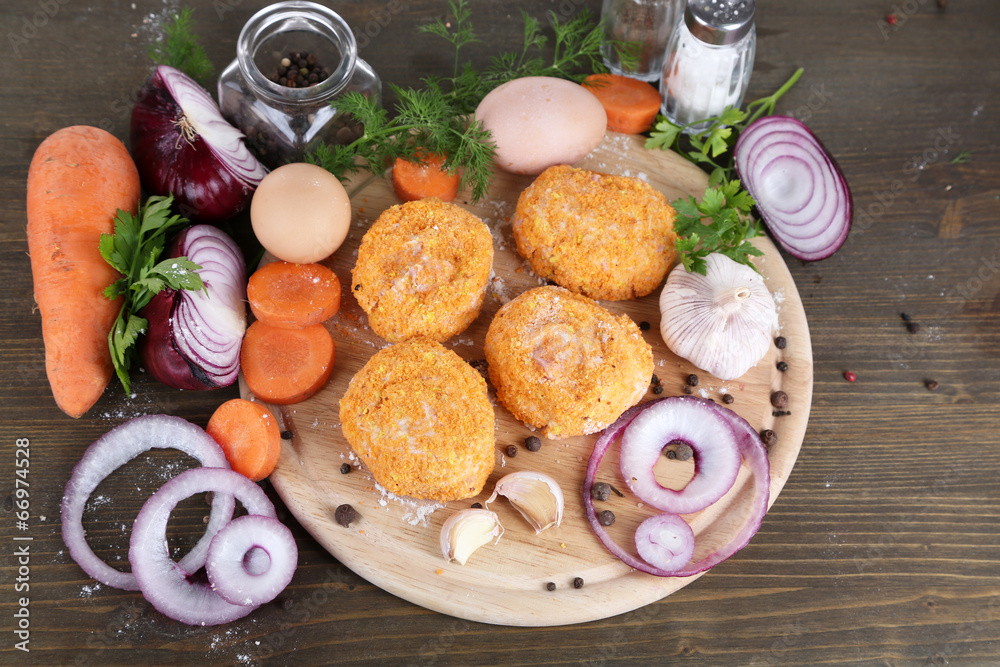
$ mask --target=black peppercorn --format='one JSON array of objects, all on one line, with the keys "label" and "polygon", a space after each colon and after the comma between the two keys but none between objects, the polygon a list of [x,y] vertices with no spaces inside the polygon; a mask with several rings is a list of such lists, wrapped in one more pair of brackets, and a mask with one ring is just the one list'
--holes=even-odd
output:
[{"label": "black peppercorn", "polygon": [[535,436],[528,436],[525,440],[525,447],[529,450],[527,451],[535,452],[539,451],[541,447],[541,442],[539,438]]},{"label": "black peppercorn", "polygon": [[286,430],[281,433],[281,438],[285,440],[291,440],[294,436],[293,432],[289,430]]},{"label": "black peppercorn", "polygon": [[788,367],[788,366],[787,362],[783,361],[779,361],[776,365],[777,369],[781,372],[783,372],[787,371]]},{"label": "black peppercorn", "polygon": [[901,312],[900,314],[901,318],[904,322],[910,322],[911,320],[911,316],[905,312]]},{"label": "black peppercorn", "polygon": [[775,337],[775,346],[779,349],[785,349],[787,345],[787,341],[785,337],[781,336]]},{"label": "black peppercorn", "polygon": [[642,331],[646,331],[650,330],[651,326],[649,322],[647,321],[640,321],[639,326]]},{"label": "black peppercorn", "polygon": [[697,375],[692,373],[687,376],[687,383],[691,388],[699,385],[699,379]]},{"label": "black peppercorn", "polygon": [[347,474],[351,472],[352,468],[350,464],[345,462],[341,466],[339,471],[343,474]]},{"label": "black peppercorn", "polygon": [[517,449],[515,445],[509,445],[505,448],[505,452],[508,457],[515,457],[517,454]]},{"label": "black peppercorn", "polygon": [[673,460],[677,458],[676,451],[672,449],[668,449],[665,452],[666,459]]},{"label": "black peppercorn", "polygon": [[788,403],[788,396],[786,392],[778,390],[772,393],[770,399],[771,404],[775,407],[780,409],[786,407]]},{"label": "black peppercorn", "polygon": [[920,330],[920,326],[916,322],[907,322],[906,327],[908,331],[912,334],[917,334]]},{"label": "black peppercorn", "polygon": [[483,509],[483,505],[479,502],[475,502],[470,506],[474,509]]},{"label": "black peppercorn", "polygon": [[676,449],[676,456],[677,460],[684,461],[690,460],[693,455],[693,448],[689,445],[685,443],[679,443]]},{"label": "black peppercorn", "polygon": [[932,391],[936,390],[940,386],[938,382],[932,379],[927,379],[924,384],[927,389]]},{"label": "black peppercorn", "polygon": [[768,449],[772,446],[777,443],[777,434],[773,430],[769,429],[764,429],[760,434],[763,443]]},{"label": "black peppercorn", "polygon": [[356,510],[350,504],[342,504],[335,509],[335,519],[338,524],[344,527],[349,527],[351,523],[359,519],[360,517]]},{"label": "black peppercorn", "polygon": [[597,482],[592,486],[590,495],[593,500],[606,501],[610,498],[611,492],[611,486],[604,482]]},{"label": "black peppercorn", "polygon": [[692,394],[692,388],[689,386],[685,385],[683,389],[684,393],[689,395]]},{"label": "black peppercorn", "polygon": [[547,582],[545,585],[546,590],[551,592],[556,590],[556,584],[553,582]]},{"label": "black peppercorn", "polygon": [[357,291],[361,289],[362,287],[362,285],[361,284],[357,284],[354,286],[354,290]]},{"label": "black peppercorn", "polygon": [[598,518],[599,522],[602,526],[608,526],[612,525],[615,521],[615,516],[613,512],[609,510],[603,510],[598,514]]},{"label": "black peppercorn", "polygon": [[584,580],[580,577],[576,577],[573,581],[573,587],[576,589],[581,589],[584,585]]},{"label": "black peppercorn", "polygon": [[651,378],[651,383],[655,385],[657,385],[661,384],[661,380],[659,378],[656,374],[653,374]]},{"label": "black peppercorn", "polygon": [[723,403],[727,404],[731,404],[733,403],[735,399],[734,398],[731,394],[727,393],[722,396]]},{"label": "black peppercorn", "polygon": [[653,393],[657,395],[662,394],[663,390],[663,389],[662,385],[657,385],[652,388]]}]

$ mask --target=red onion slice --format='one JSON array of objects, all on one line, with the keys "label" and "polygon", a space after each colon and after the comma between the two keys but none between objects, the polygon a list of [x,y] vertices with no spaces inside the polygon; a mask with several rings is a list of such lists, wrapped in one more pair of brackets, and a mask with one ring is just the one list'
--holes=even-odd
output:
[{"label": "red onion slice", "polygon": [[[758,530],[768,507],[769,489],[769,466],[766,451],[756,431],[743,419],[734,412],[711,401],[692,397],[671,397],[648,402],[628,410],[598,438],[588,464],[583,491],[583,498],[588,520],[597,536],[608,550],[632,568],[658,576],[686,577],[705,571],[725,560],[744,547]],[[600,523],[591,496],[591,491],[601,462],[610,447],[623,431],[643,412],[660,403],[686,401],[698,403],[726,420],[735,433],[737,446],[753,478],[753,497],[749,513],[744,523],[727,543],[699,561],[689,562],[673,569],[663,567],[627,552],[618,545]],[[637,535],[637,550],[649,556],[655,549],[655,541],[645,534]],[[650,557],[661,563],[675,565],[674,560],[681,556],[669,553],[658,556],[654,553]],[[658,524],[654,522],[648,529],[650,536]]]},{"label": "red onion slice", "polygon": [[742,131],[734,149],[735,166],[746,188],[755,200],[761,217],[779,244],[794,256],[807,262],[829,257],[844,244],[850,228],[853,204],[849,187],[837,164],[810,130],[798,120],[785,116],[764,116]]},{"label": "red onion slice", "polygon": [[239,356],[246,325],[246,269],[241,249],[228,235],[212,225],[194,225],[181,232],[171,246],[170,256],[184,256],[202,268],[198,272],[205,286],[205,290],[165,290],[156,295],[143,312],[149,323],[149,331],[140,344],[140,351],[145,367],[155,379],[174,388],[198,390],[227,386],[236,381],[239,371]]},{"label": "red onion slice", "polygon": [[[665,512],[676,514],[688,514],[705,508],[718,500],[732,487],[740,468],[740,453],[733,429],[726,420],[699,402],[688,400],[665,400],[649,404],[628,426],[622,436],[620,466],[623,479],[639,499]],[[695,474],[688,484],[680,491],[665,488],[658,483],[654,474],[654,467],[661,455],[664,447],[673,442],[683,442],[694,449]]]},{"label": "red onion slice", "polygon": [[171,513],[179,502],[195,494],[211,491],[217,494],[231,494],[239,500],[250,514],[276,518],[275,509],[260,487],[242,475],[226,468],[192,468],[171,479],[146,501],[135,521],[130,541],[129,560],[143,596],[160,612],[177,621],[192,625],[213,625],[227,623],[249,614],[256,606],[234,605],[226,601],[204,581],[190,581],[191,571],[180,567],[170,559],[166,546],[166,528]]},{"label": "red onion slice", "polygon": [[213,589],[228,603],[244,606],[257,606],[271,601],[290,583],[297,564],[297,549],[291,530],[275,519],[259,515],[247,515],[235,519],[217,533],[209,548],[206,564],[206,572]]},{"label": "red onion slice", "polygon": [[[86,541],[86,532],[83,526],[83,516],[87,500],[103,479],[115,470],[143,452],[152,449],[177,449],[199,460],[203,466],[227,469],[229,465],[221,448],[204,430],[179,417],[163,415],[150,415],[137,417],[114,428],[90,445],[74,468],[65,489],[61,507],[62,536],[71,556],[89,576],[109,586],[127,590],[138,590],[139,586],[134,575],[114,569],[98,558]],[[232,495],[217,493],[214,497],[209,521],[205,534],[177,565],[185,571],[192,572],[203,566],[210,542],[215,533],[231,519],[235,504]]]},{"label": "red onion slice", "polygon": [[635,542],[639,556],[652,566],[667,571],[680,569],[688,563],[694,555],[695,545],[695,537],[689,524],[675,514],[659,514],[651,517],[643,521],[635,532]]}]

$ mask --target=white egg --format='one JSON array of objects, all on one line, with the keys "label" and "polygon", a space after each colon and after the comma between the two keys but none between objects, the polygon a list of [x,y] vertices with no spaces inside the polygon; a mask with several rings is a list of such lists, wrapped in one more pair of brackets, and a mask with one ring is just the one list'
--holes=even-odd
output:
[{"label": "white egg", "polygon": [[346,239],[351,219],[351,204],[345,189],[335,176],[318,166],[304,163],[292,163],[280,167],[269,173],[258,186],[253,196],[250,212],[252,227],[257,238],[263,247],[278,259],[294,263],[310,263],[322,260],[334,253]]},{"label": "white egg", "polygon": [[500,168],[515,173],[536,175],[556,164],[572,164],[583,158],[601,142],[607,127],[607,114],[597,97],[581,85],[566,80],[548,77],[525,77],[508,82],[491,91],[479,104],[474,116],[491,132],[496,145],[496,163]]}]

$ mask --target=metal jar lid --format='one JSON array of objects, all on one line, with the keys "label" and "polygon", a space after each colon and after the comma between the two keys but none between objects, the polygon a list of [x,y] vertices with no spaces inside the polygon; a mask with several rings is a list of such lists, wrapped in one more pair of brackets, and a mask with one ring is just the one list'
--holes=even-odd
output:
[{"label": "metal jar lid", "polygon": [[684,16],[685,23],[692,34],[701,41],[713,45],[728,45],[739,41],[749,33],[752,27],[755,8],[755,0],[687,0]]}]

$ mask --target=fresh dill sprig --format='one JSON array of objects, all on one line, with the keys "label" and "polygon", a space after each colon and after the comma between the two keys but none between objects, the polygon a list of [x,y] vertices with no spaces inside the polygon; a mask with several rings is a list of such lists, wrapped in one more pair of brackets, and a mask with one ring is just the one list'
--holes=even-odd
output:
[{"label": "fresh dill sprig", "polygon": [[550,58],[543,57],[549,39],[544,33],[541,22],[522,11],[524,29],[522,50],[494,56],[484,71],[477,70],[472,63],[459,58],[464,46],[480,41],[472,26],[470,9],[466,0],[449,0],[452,18],[448,23],[440,18],[418,30],[445,39],[454,48],[454,65],[451,77],[424,77],[420,90],[389,85],[396,98],[393,118],[372,99],[358,93],[349,93],[335,101],[338,112],[351,114],[364,128],[364,135],[348,145],[319,145],[306,157],[307,161],[319,165],[339,177],[363,167],[380,177],[395,158],[400,158],[419,163],[429,154],[439,154],[445,157],[444,168],[451,173],[461,173],[461,187],[470,186],[473,201],[486,197],[492,177],[492,164],[495,148],[491,135],[478,121],[470,122],[469,118],[480,102],[491,90],[513,79],[529,76],[548,76],[580,81],[591,71],[606,71],[601,58],[601,48],[607,41],[600,27],[585,9],[569,20],[561,21],[553,11],[547,14],[554,40]]},{"label": "fresh dill sprig", "polygon": [[421,164],[428,154],[445,155],[443,168],[450,173],[460,172],[460,187],[470,187],[474,201],[486,197],[491,179],[491,166],[495,151],[491,137],[479,121],[469,122],[453,105],[452,101],[431,88],[418,90],[390,86],[398,101],[393,118],[370,97],[357,92],[349,92],[337,101],[338,111],[350,114],[363,125],[363,135],[348,145],[320,145],[305,159],[339,176],[365,168],[378,177],[383,175],[398,156]]},{"label": "fresh dill sprig", "polygon": [[185,7],[173,15],[173,19],[166,27],[162,39],[148,46],[149,57],[157,64],[175,67],[196,80],[205,82],[213,73],[214,69],[192,28],[192,19],[193,11],[191,7]]}]

